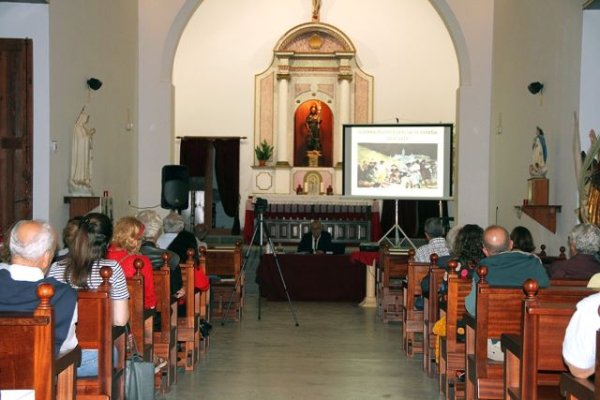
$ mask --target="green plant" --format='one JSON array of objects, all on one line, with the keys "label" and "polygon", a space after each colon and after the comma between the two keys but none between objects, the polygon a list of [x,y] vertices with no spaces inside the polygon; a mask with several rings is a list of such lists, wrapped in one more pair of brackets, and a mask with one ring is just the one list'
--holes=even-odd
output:
[{"label": "green plant", "polygon": [[263,139],[264,140],[259,143],[259,145],[255,147],[255,154],[257,159],[260,160],[266,161],[270,159],[273,154],[274,147],[267,142],[267,141]]}]

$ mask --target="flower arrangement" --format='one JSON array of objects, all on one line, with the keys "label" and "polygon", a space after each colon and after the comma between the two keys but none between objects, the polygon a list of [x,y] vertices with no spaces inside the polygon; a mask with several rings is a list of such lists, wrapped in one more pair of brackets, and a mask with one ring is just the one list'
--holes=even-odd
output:
[{"label": "flower arrangement", "polygon": [[264,165],[266,161],[270,159],[272,157],[273,153],[274,147],[268,143],[264,138],[255,149],[254,149],[256,157],[259,162],[260,165]]}]

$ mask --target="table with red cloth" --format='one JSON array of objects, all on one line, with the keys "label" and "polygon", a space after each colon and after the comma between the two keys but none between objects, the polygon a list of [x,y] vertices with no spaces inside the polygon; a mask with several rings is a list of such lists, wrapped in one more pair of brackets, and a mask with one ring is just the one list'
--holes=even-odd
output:
[{"label": "table with red cloth", "polygon": [[365,265],[373,265],[373,262],[377,260],[379,253],[378,251],[355,251],[350,254],[350,256],[352,259]]},{"label": "table with red cloth", "polygon": [[[348,255],[298,254],[278,254],[277,257],[290,297],[292,301],[343,301],[360,302],[365,296],[365,266],[355,262]],[[273,254],[264,254],[261,259],[257,272],[257,282],[259,283],[261,295],[269,300],[279,301],[287,300]]]}]

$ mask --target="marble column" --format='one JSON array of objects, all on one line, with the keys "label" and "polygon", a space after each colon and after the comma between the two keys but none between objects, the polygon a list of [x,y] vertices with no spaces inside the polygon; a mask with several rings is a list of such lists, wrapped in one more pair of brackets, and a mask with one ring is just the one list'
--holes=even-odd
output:
[{"label": "marble column", "polygon": [[277,164],[281,165],[284,164],[289,164],[288,155],[289,154],[288,147],[288,103],[289,81],[289,75],[283,74],[278,74],[277,78],[278,80],[278,96],[277,119]]}]

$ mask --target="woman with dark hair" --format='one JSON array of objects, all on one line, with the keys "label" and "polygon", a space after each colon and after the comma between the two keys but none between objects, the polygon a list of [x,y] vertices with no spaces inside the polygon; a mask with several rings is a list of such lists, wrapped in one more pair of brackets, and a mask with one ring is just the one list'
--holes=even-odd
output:
[{"label": "woman with dark hair", "polygon": [[452,253],[456,256],[455,260],[458,262],[457,271],[459,277],[464,279],[471,278],[476,267],[477,267],[480,260],[485,257],[482,249],[483,247],[483,228],[475,224],[467,224],[461,228],[455,240],[454,247]]},{"label": "woman with dark hair", "polygon": [[510,236],[511,241],[512,239],[513,245],[512,250],[518,250],[529,253],[533,252],[535,250],[535,246],[533,238],[531,232],[526,228],[522,226],[517,226],[511,231]]},{"label": "woman with dark hair", "polygon": [[[106,259],[107,248],[112,237],[113,229],[111,221],[106,215],[98,213],[91,213],[82,217],[69,245],[69,253],[64,259],[53,263],[47,275],[76,288],[95,290],[102,284],[100,269],[105,266],[112,268],[112,275],[109,280],[111,286],[109,294],[112,300],[113,312],[113,325],[122,326],[128,322],[129,316],[129,307],[128,303],[129,295],[125,276],[121,267],[116,261]],[[82,350],[81,366],[77,369],[77,377],[96,376],[98,369],[98,350]]]}]

